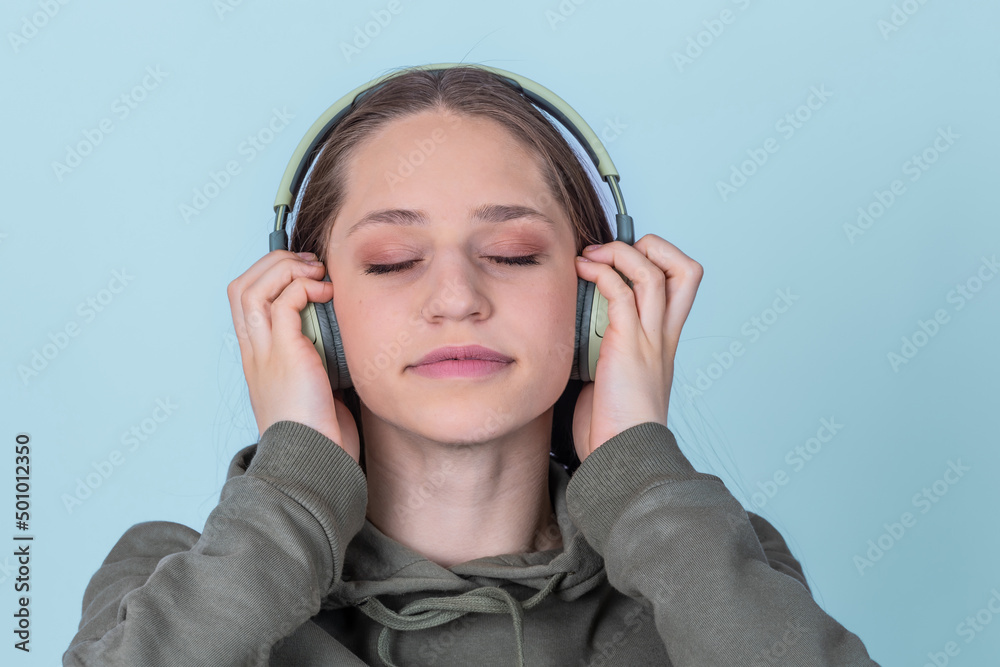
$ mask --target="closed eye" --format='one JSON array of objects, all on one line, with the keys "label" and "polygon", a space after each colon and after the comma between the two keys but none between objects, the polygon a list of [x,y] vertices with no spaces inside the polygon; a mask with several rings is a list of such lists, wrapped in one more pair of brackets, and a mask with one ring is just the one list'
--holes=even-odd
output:
[{"label": "closed eye", "polygon": [[[365,275],[382,275],[404,271],[410,268],[421,260],[408,260],[410,261],[394,264],[370,264],[366,266]],[[498,256],[491,256],[487,258],[499,264],[511,266],[520,266],[535,265],[539,264],[536,253],[531,255],[510,257]]]}]

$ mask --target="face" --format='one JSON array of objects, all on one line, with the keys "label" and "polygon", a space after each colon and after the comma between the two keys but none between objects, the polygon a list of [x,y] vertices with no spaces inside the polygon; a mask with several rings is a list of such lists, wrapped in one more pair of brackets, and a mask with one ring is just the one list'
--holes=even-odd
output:
[{"label": "face", "polygon": [[[575,234],[570,222],[545,185],[540,167],[504,128],[492,120],[428,111],[394,121],[358,147],[348,164],[345,201],[330,231],[326,263],[334,289],[334,306],[353,382],[360,398],[373,415],[396,428],[441,442],[480,442],[515,431],[549,411],[564,389],[571,370],[576,304]],[[513,360],[479,376],[428,377],[414,369],[423,356],[441,346],[483,345]],[[364,222],[369,213],[395,209],[404,212],[380,218],[411,223]]]}]

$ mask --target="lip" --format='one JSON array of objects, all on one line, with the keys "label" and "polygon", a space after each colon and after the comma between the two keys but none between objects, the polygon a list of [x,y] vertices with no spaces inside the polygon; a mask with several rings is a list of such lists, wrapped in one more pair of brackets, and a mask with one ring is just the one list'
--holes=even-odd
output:
[{"label": "lip", "polygon": [[435,349],[426,355],[410,368],[414,373],[431,378],[448,378],[459,377],[472,378],[489,376],[506,368],[513,362],[512,358],[489,348],[479,345],[466,345],[462,346],[447,346]]},{"label": "lip", "polygon": [[479,359],[463,359],[459,360],[446,360],[410,367],[413,372],[424,377],[436,379],[451,378],[480,378],[489,376],[499,372],[509,367],[512,362],[503,362]]},{"label": "lip", "polygon": [[[467,345],[465,346],[447,346],[435,349],[426,355],[413,365],[414,368],[454,360],[473,360],[481,362],[489,362],[493,365],[511,363],[513,359],[492,349],[479,345]],[[470,369],[473,365],[466,364]]]}]

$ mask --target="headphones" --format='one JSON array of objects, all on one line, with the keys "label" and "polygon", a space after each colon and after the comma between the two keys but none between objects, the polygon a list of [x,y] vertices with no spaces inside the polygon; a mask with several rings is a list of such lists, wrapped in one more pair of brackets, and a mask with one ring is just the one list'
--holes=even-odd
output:
[{"label": "headphones", "polygon": [[[626,214],[625,203],[618,184],[620,177],[601,141],[582,117],[558,96],[532,80],[505,70],[476,64],[440,63],[410,67],[406,70],[441,70],[457,67],[476,67],[492,73],[513,87],[560,122],[583,145],[602,178],[610,186],[616,205],[617,239],[630,245],[634,243],[632,217]],[[288,239],[284,228],[286,220],[309,168],[325,140],[337,124],[354,106],[364,94],[379,87],[385,80],[399,73],[390,73],[354,89],[329,107],[313,124],[299,143],[284,172],[274,204],[275,226],[269,237],[270,250],[287,249]],[[578,286],[574,354],[570,378],[590,382],[594,380],[601,342],[608,323],[607,300],[596,288],[596,284],[578,276]],[[333,392],[352,386],[332,301],[322,303],[311,302],[301,311],[302,333],[312,341],[327,371]],[[631,289],[633,283],[618,271]],[[329,273],[322,278],[329,283]]]}]

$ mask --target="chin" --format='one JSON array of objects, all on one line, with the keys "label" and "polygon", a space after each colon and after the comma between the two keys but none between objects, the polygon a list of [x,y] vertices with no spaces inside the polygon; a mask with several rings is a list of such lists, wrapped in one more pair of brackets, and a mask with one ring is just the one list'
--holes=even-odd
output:
[{"label": "chin", "polygon": [[443,442],[479,442],[493,439],[519,427],[512,405],[497,402],[477,396],[472,392],[464,392],[457,396],[441,397],[437,399],[422,400],[421,404],[408,412],[420,424],[414,429],[424,433],[425,437]]}]

